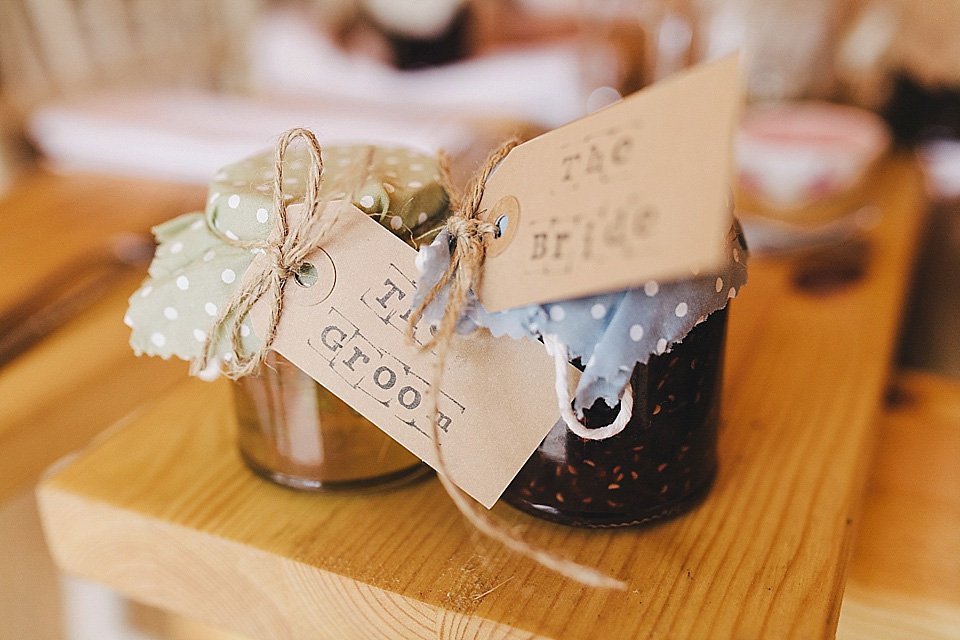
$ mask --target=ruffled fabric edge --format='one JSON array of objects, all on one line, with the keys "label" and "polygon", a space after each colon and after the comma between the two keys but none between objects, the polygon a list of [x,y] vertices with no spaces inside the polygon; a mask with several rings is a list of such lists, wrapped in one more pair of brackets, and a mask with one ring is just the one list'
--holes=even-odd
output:
[{"label": "ruffled fabric edge", "polygon": [[[725,264],[718,270],[671,282],[648,282],[641,286],[614,292],[538,305],[532,305],[491,313],[486,311],[472,291],[457,325],[457,333],[466,334],[484,328],[496,337],[506,336],[541,341],[544,335],[551,335],[566,347],[571,361],[580,364],[583,372],[574,395],[574,407],[580,416],[599,399],[615,407],[637,364],[647,364],[651,356],[668,353],[711,314],[724,308],[747,282],[747,248],[738,224],[727,235],[727,255]],[[412,306],[417,306],[445,272],[451,258],[450,235],[444,230],[431,245],[421,248],[416,260],[420,275]],[[424,312],[424,321],[438,323],[446,306],[448,292],[445,288]],[[585,318],[588,314],[593,321],[587,331],[577,330],[584,322],[570,326],[569,316]]]}]

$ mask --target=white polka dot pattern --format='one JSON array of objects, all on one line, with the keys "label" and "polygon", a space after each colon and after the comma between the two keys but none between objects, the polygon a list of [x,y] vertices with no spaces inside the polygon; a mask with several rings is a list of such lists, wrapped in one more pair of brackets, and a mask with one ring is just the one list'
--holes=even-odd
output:
[{"label": "white polka dot pattern", "polygon": [[[204,211],[184,215],[157,226],[155,233],[159,244],[148,279],[132,297],[123,321],[131,328],[130,343],[138,352],[189,359],[196,356],[214,318],[228,301],[261,248],[231,246],[231,241],[255,242],[266,239],[273,226],[274,196],[273,150],[269,151],[219,170],[210,185]],[[416,237],[430,243],[448,210],[444,192],[434,187],[438,177],[434,156],[412,151],[375,148],[368,172],[369,180],[354,194],[355,203],[403,240],[411,243]],[[328,146],[322,148],[325,169],[320,198],[341,200],[347,197],[338,174],[352,170],[369,158],[367,146]],[[289,150],[283,174],[284,198],[289,205],[304,202],[310,161],[304,146],[294,144]],[[240,330],[244,345],[258,345],[257,335],[246,323]],[[220,337],[214,352],[221,356],[226,350],[225,336]],[[324,193],[333,184],[332,193]]]},{"label": "white polka dot pattern", "polygon": [[[573,400],[576,409],[590,407],[598,398],[615,405],[636,365],[649,362],[650,357],[670,353],[673,344],[682,340],[694,326],[728,304],[729,297],[734,297],[746,281],[746,270],[737,235],[731,234],[727,236],[728,250],[726,263],[713,272],[678,280],[649,280],[619,292],[605,293],[541,305],[531,305],[485,315],[468,307],[467,316],[475,324],[488,328],[494,335],[527,336],[536,339],[547,333],[565,348],[570,358],[586,363]],[[421,301],[421,291],[427,289],[441,277],[449,263],[449,250],[445,242],[421,249],[419,287],[414,303]]]}]

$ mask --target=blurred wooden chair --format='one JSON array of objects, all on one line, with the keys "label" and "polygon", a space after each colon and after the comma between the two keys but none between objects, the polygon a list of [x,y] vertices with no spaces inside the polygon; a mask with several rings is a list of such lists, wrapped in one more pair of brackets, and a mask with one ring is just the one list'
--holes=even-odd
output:
[{"label": "blurred wooden chair", "polygon": [[245,50],[247,29],[263,0],[4,0],[0,5],[0,80],[7,100],[15,110],[24,110],[47,98],[85,88],[127,83],[224,87],[242,86],[245,73]]},{"label": "blurred wooden chair", "polygon": [[40,103],[79,91],[120,85],[206,87],[220,89],[240,89],[245,86],[247,33],[256,13],[269,0],[0,0],[0,188],[11,173],[24,120],[31,109]]}]

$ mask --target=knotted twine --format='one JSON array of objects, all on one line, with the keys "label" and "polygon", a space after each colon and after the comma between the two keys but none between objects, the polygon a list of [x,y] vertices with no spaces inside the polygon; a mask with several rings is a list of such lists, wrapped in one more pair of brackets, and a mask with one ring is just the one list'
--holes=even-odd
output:
[{"label": "knotted twine", "polygon": [[438,155],[438,165],[442,181],[450,199],[450,206],[453,211],[445,226],[453,245],[450,263],[443,275],[411,313],[407,328],[408,341],[413,342],[414,330],[426,309],[449,284],[444,312],[433,336],[421,346],[422,350],[434,349],[436,354],[433,383],[428,390],[431,412],[431,428],[437,461],[438,476],[442,485],[461,513],[477,530],[512,550],[528,557],[548,568],[588,586],[625,589],[626,583],[608,576],[594,569],[554,555],[517,537],[488,513],[481,510],[448,477],[448,470],[440,443],[440,432],[437,418],[440,387],[450,346],[459,319],[467,303],[469,291],[479,285],[489,242],[499,234],[497,224],[481,219],[480,204],[487,180],[495,168],[520,141],[513,139],[506,142],[491,154],[469,183],[465,194],[458,191],[451,178],[448,155],[441,151]]},{"label": "knotted twine", "polygon": [[[256,372],[272,346],[282,314],[285,287],[289,279],[298,275],[308,256],[318,249],[338,219],[338,207],[329,210],[318,198],[323,168],[321,148],[312,132],[296,127],[284,133],[277,142],[274,172],[274,227],[266,240],[247,242],[226,238],[225,242],[239,248],[263,251],[267,259],[254,262],[236,293],[216,317],[191,368],[195,374],[208,367],[212,351],[223,328],[230,326],[230,359],[225,358],[225,376],[237,379]],[[438,408],[440,383],[456,325],[471,289],[479,284],[488,243],[497,233],[497,225],[479,219],[479,206],[487,179],[494,169],[519,142],[511,139],[492,154],[472,180],[465,196],[455,189],[450,174],[448,157],[442,151],[439,157],[440,170],[454,213],[445,225],[456,246],[451,262],[443,277],[411,314],[407,335],[412,339],[413,330],[426,308],[449,283],[450,289],[444,314],[437,331],[422,349],[436,349],[435,382],[430,388],[432,415],[431,426],[438,464],[438,475],[444,488],[462,514],[480,531],[504,545],[565,576],[590,586],[625,589],[626,585],[593,569],[553,555],[512,535],[489,515],[479,510],[462,491],[447,478],[448,471],[439,442]],[[304,138],[311,158],[304,215],[292,224],[288,220],[283,188],[283,160],[287,147],[298,138]],[[245,354],[241,342],[242,321],[263,297],[270,299],[270,319],[260,347],[251,354]]]},{"label": "knotted twine", "polygon": [[[312,132],[302,128],[293,128],[281,135],[276,145],[275,153],[273,195],[274,225],[266,240],[243,241],[222,237],[224,242],[234,247],[264,252],[266,260],[255,260],[235,294],[219,312],[205,338],[199,355],[190,366],[194,376],[208,367],[212,352],[224,327],[229,327],[230,349],[224,359],[224,374],[233,380],[256,373],[274,342],[283,309],[284,291],[289,280],[296,277],[310,255],[320,247],[336,223],[340,207],[327,207],[318,195],[324,171],[321,146]],[[307,179],[307,189],[304,214],[292,223],[288,218],[283,184],[284,158],[287,148],[300,137],[305,142],[311,159]],[[270,316],[260,347],[250,354],[244,353],[241,340],[242,323],[257,302],[263,298],[269,299]],[[369,169],[371,152],[363,169],[364,175]],[[358,188],[366,175],[356,181]]]}]

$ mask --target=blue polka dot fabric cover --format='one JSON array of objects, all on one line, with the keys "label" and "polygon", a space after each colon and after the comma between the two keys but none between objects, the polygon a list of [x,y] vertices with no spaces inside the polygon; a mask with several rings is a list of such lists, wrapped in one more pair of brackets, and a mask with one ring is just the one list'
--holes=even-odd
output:
[{"label": "blue polka dot fabric cover", "polygon": [[[211,183],[205,211],[185,214],[154,228],[158,248],[143,285],[131,296],[125,321],[132,329],[130,343],[136,353],[166,357],[175,356],[187,360],[196,358],[217,313],[234,294],[256,251],[232,246],[228,240],[266,240],[274,224],[273,198],[274,154],[271,150],[222,169]],[[341,176],[348,171],[355,173],[357,164],[371,159],[367,182],[356,192],[354,204],[413,247],[433,241],[448,214],[448,198],[440,183],[434,157],[415,151],[395,148],[371,148],[367,146],[324,147],[323,151],[324,171],[319,197],[343,198]],[[284,197],[291,205],[304,202],[309,155],[299,144],[288,149],[284,169]],[[247,318],[242,328],[243,348],[250,352],[260,346]],[[222,336],[216,343],[214,369],[207,373],[215,376],[218,359],[228,358],[228,340]]]},{"label": "blue polka dot fabric cover", "polygon": [[[467,333],[484,327],[496,336],[537,339],[551,334],[566,347],[571,360],[579,359],[585,367],[574,396],[574,408],[582,419],[584,409],[591,407],[597,399],[603,399],[611,408],[616,406],[636,364],[645,364],[651,355],[669,352],[699,323],[712,313],[725,307],[747,282],[746,247],[739,229],[732,229],[726,239],[726,263],[717,272],[692,274],[690,279],[665,282],[649,281],[640,286],[620,291],[539,305],[532,305],[491,313],[487,312],[472,294],[458,324],[458,332]],[[449,236],[443,230],[433,243],[420,249],[417,260],[421,273],[414,304],[418,303],[444,273],[450,261]],[[445,291],[425,310],[424,319],[438,323],[446,304]]]}]

